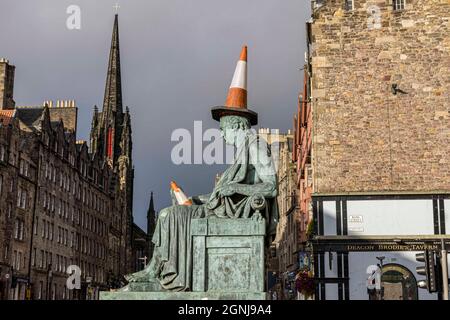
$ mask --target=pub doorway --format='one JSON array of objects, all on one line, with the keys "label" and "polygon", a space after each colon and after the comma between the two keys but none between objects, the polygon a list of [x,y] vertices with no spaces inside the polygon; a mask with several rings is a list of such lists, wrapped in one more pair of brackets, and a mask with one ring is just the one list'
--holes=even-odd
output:
[{"label": "pub doorway", "polygon": [[416,278],[410,270],[403,266],[398,264],[387,264],[382,267],[381,286],[382,289],[381,294],[375,292],[371,293],[370,300],[418,300],[418,290]]}]

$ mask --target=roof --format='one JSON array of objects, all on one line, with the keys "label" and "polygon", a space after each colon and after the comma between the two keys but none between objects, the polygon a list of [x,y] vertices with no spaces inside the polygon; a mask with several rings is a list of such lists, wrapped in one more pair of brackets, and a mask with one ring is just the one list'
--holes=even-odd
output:
[{"label": "roof", "polygon": [[26,126],[30,128],[34,128],[38,126],[40,118],[41,118],[43,110],[44,110],[43,107],[16,107],[17,112],[17,116]]},{"label": "roof", "polygon": [[0,122],[4,125],[9,125],[11,122],[14,116],[15,112],[15,110],[0,110]]}]

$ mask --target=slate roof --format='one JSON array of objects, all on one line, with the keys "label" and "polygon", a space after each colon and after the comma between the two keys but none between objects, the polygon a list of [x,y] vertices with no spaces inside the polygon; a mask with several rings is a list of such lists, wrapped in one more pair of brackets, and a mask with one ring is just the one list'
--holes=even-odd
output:
[{"label": "slate roof", "polygon": [[31,129],[36,129],[39,123],[39,121],[42,115],[43,109],[43,107],[16,107],[17,113],[16,115],[19,119],[21,121],[28,127]]}]

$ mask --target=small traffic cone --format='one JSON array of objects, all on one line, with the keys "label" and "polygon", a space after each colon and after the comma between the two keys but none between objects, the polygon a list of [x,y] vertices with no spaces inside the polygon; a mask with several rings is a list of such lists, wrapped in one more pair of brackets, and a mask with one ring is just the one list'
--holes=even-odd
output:
[{"label": "small traffic cone", "polygon": [[224,106],[235,108],[240,108],[247,109],[247,46],[243,46],[235,71],[229,90],[227,98]]},{"label": "small traffic cone", "polygon": [[193,200],[188,199],[188,198],[180,187],[173,181],[171,181],[171,188],[174,193],[176,199],[179,205],[184,205],[189,206],[193,204],[192,201]]}]

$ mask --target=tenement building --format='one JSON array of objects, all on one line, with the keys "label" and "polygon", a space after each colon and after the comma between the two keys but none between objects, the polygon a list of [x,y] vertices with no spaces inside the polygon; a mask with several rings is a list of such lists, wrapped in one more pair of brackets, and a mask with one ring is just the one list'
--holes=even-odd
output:
[{"label": "tenement building", "polygon": [[260,128],[258,132],[259,136],[265,139],[271,148],[271,154],[276,168],[278,181],[278,193],[277,200],[279,215],[279,219],[275,237],[272,241],[266,257],[267,281],[267,288],[270,299],[295,299],[297,296],[295,288],[295,279],[299,266],[298,262],[299,240],[299,225],[300,219],[297,200],[296,175],[296,168],[293,159],[294,137],[290,130],[286,133],[280,133],[278,129]]},{"label": "tenement building", "polygon": [[279,154],[277,174],[279,183],[277,200],[279,209],[279,222],[277,226],[277,233],[274,243],[276,247],[278,262],[278,277],[280,281],[280,288],[278,297],[284,300],[296,298],[295,282],[295,278],[298,268],[298,245],[299,215],[297,203],[296,174],[296,169],[292,158],[293,136],[290,131],[287,134],[283,134],[279,142]]},{"label": "tenement building", "polygon": [[[0,276],[0,299],[96,299],[99,290],[106,290],[123,285],[123,275],[133,270],[132,252],[134,227],[132,213],[133,175],[131,125],[128,108],[124,111],[122,107],[118,19],[116,14],[114,24],[103,107],[100,112],[94,107],[90,146],[84,141],[77,140],[77,107],[74,100],[46,101],[40,106],[16,106],[13,98],[14,76],[15,68],[5,59],[0,60]],[[66,286],[69,273],[80,277],[81,288]]]},{"label": "tenement building", "polygon": [[[450,222],[450,131],[450,80],[448,73],[450,66],[450,3],[446,1],[424,0],[315,0],[312,16],[307,24],[308,44],[308,93],[303,104],[305,111],[302,126],[307,128],[309,122],[312,129],[311,148],[304,147],[305,152],[310,152],[312,159],[304,158],[301,169],[307,169],[306,164],[311,163],[312,212],[314,219],[313,244],[315,277],[318,283],[315,299],[439,299],[441,295],[419,288],[416,282],[425,278],[416,272],[415,254],[427,249],[439,250],[443,238],[447,250],[450,244],[448,229]],[[366,283],[373,265],[380,270],[382,277],[380,292],[368,290]]]}]

